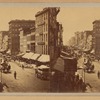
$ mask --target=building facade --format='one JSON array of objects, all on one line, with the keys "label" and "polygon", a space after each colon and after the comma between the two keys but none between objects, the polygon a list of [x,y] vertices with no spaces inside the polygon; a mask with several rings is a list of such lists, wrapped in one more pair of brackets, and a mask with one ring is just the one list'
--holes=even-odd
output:
[{"label": "building facade", "polygon": [[92,31],[88,30],[90,31],[76,32],[75,31],[75,36],[72,37],[69,42],[70,42],[70,45],[73,46],[82,51],[91,51],[93,48],[93,31]]},{"label": "building facade", "polygon": [[31,30],[31,36],[30,47],[30,51],[34,52],[35,54],[35,33],[36,29],[37,28],[33,27],[29,30]]},{"label": "building facade", "polygon": [[63,28],[62,23],[61,25],[58,21],[58,45],[61,49],[63,45]]},{"label": "building facade", "polygon": [[9,23],[9,49],[11,50],[11,54],[14,55],[19,53],[20,51],[20,39],[19,32],[20,34],[19,29],[22,28],[28,28],[36,26],[35,25],[35,21],[33,20],[11,20]]},{"label": "building facade", "polygon": [[76,33],[75,31],[75,44],[76,48],[82,50],[83,46],[83,37],[84,39],[83,34],[85,33],[77,31]]},{"label": "building facade", "polygon": [[8,49],[8,31],[0,31],[0,50],[1,52],[9,50]]},{"label": "building facade", "polygon": [[57,14],[59,13],[60,9],[61,8],[53,7],[47,7],[49,8],[45,8],[41,11],[40,11],[35,15],[36,19],[36,29],[35,40],[36,44],[35,42],[36,49],[35,47],[35,52],[41,54],[45,54],[50,55],[50,58],[53,59],[57,56],[57,52],[58,48],[57,49],[58,45],[58,36],[59,26],[57,22]]},{"label": "building facade", "polygon": [[69,46],[75,47],[77,45],[75,44],[76,42],[75,36],[74,36],[70,38],[69,42]]},{"label": "building facade", "polygon": [[20,31],[20,52],[23,53],[21,52],[26,53],[26,51],[36,52],[35,51],[35,27],[31,27],[33,28],[26,28],[28,29],[24,28],[25,29],[21,28]]},{"label": "building facade", "polygon": [[100,56],[100,20],[95,20],[93,23],[93,44],[94,50],[96,55]]},{"label": "building facade", "polygon": [[87,50],[91,51],[93,48],[93,44],[92,41],[93,43],[92,38],[93,40],[92,35],[92,31],[84,31],[83,36],[83,50]]}]

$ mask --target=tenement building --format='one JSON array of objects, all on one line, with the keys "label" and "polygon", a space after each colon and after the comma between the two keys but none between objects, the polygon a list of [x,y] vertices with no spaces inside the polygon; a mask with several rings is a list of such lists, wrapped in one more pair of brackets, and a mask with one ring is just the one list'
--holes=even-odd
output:
[{"label": "tenement building", "polygon": [[22,28],[30,28],[35,26],[35,21],[33,20],[11,20],[9,23],[9,49],[11,50],[11,54],[14,55],[19,53],[20,51],[20,38],[19,33],[20,33],[19,29]]},{"label": "tenement building", "polygon": [[6,52],[8,49],[8,31],[0,31],[0,52]]},{"label": "tenement building", "polygon": [[35,51],[35,27],[31,27],[33,28],[20,28],[20,52],[22,53],[26,53],[26,51],[36,52]]},{"label": "tenement building", "polygon": [[[37,12],[35,16],[36,18],[36,27],[35,42],[35,47],[36,45],[35,49],[36,53],[43,54],[51,55],[50,56],[50,58],[53,59],[57,56],[58,52],[57,54],[58,48],[58,36],[61,36],[59,35],[61,34],[58,35],[58,32],[60,28],[62,29],[60,25],[59,27],[60,23],[59,25],[57,21],[57,16],[60,10],[60,8],[56,7],[49,7],[45,8],[41,11]],[[61,41],[63,40],[59,38]]]},{"label": "tenement building", "polygon": [[83,36],[83,50],[91,52],[93,49],[93,43],[92,38],[93,40],[92,35],[92,31],[88,30],[89,31],[84,31]]},{"label": "tenement building", "polygon": [[100,56],[100,20],[95,20],[93,23],[93,43],[94,51],[96,55]]}]

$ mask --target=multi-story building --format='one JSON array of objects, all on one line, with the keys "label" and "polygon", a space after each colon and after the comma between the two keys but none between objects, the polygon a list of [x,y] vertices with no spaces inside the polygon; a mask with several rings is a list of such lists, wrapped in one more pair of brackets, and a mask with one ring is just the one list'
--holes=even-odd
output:
[{"label": "multi-story building", "polygon": [[61,23],[60,25],[58,21],[58,46],[61,48],[63,44],[63,28]]},{"label": "multi-story building", "polygon": [[75,33],[75,45],[78,49],[82,49],[83,47],[83,32],[78,32],[80,31],[76,32]]},{"label": "multi-story building", "polygon": [[41,11],[40,11],[35,15],[36,19],[36,33],[35,37],[36,45],[35,44],[36,48],[35,51],[37,52],[35,53],[44,54],[50,55],[51,60],[52,59],[56,57],[57,55],[58,38],[58,30],[59,32],[58,27],[59,27],[56,18],[57,20],[57,14],[59,13],[60,9],[57,7],[47,7],[49,8],[45,8]]},{"label": "multi-story building", "polygon": [[95,20],[93,23],[93,43],[94,51],[96,55],[100,56],[100,20]]},{"label": "multi-story building", "polygon": [[1,52],[6,51],[8,50],[8,31],[0,31],[0,51],[3,51]]},{"label": "multi-story building", "polygon": [[[74,44],[77,48],[78,49],[82,50],[83,51],[91,51],[93,48],[93,44],[92,31],[86,31],[82,32],[76,32],[75,35],[75,41],[73,42]],[[70,42],[71,44],[71,41]]]},{"label": "multi-story building", "polygon": [[92,40],[92,31],[84,31],[83,36],[83,46],[84,50],[88,50],[91,51],[93,47]]},{"label": "multi-story building", "polygon": [[75,47],[77,45],[75,44],[76,42],[75,36],[74,36],[70,38],[69,42],[69,46]]},{"label": "multi-story building", "polygon": [[20,28],[30,28],[35,26],[35,21],[33,20],[11,20],[9,23],[9,47],[11,51],[11,55],[12,53],[13,55],[19,53],[20,49],[20,39],[19,32],[20,34],[19,29]]},{"label": "multi-story building", "polygon": [[20,28],[19,30],[20,32],[20,36],[19,34],[20,38],[20,52],[26,53],[27,49],[28,51],[27,46],[27,35],[30,34],[29,28]]},{"label": "multi-story building", "polygon": [[30,47],[30,51],[31,51],[35,53],[35,29],[36,31],[35,27],[31,27],[33,28],[30,28],[31,32],[31,36]]},{"label": "multi-story building", "polygon": [[26,51],[27,51],[35,52],[35,27],[31,27],[33,28],[23,28],[25,29],[21,28],[20,31],[20,52],[26,53]]}]

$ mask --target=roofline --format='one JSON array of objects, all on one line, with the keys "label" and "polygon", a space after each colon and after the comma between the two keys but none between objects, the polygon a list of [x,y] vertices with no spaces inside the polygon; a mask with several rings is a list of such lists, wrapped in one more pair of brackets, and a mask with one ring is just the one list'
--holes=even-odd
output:
[{"label": "roofline", "polygon": [[10,24],[11,23],[22,22],[34,22],[35,24],[35,20],[22,20],[14,19],[16,20],[12,20],[8,23]]},{"label": "roofline", "polygon": [[100,23],[100,20],[97,20],[93,21],[93,24],[97,22]]},{"label": "roofline", "polygon": [[49,6],[48,8],[44,8],[43,10],[36,13],[35,17],[36,17],[48,11],[49,10]]}]

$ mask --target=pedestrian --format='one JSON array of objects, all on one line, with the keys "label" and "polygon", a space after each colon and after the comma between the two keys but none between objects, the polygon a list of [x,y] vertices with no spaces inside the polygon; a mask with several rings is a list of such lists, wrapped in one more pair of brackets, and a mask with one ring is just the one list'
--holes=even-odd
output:
[{"label": "pedestrian", "polygon": [[81,92],[82,92],[82,88],[83,80],[81,76],[78,82],[78,91]]},{"label": "pedestrian", "polygon": [[77,74],[76,76],[75,74],[74,83],[74,91],[77,92],[78,92],[78,84],[79,78],[79,74]]},{"label": "pedestrian", "polygon": [[97,58],[98,62],[100,59],[99,55]]},{"label": "pedestrian", "polygon": [[22,63],[22,68],[24,71],[24,65]]},{"label": "pedestrian", "polygon": [[15,80],[17,75],[16,71],[15,70],[14,75]]}]

